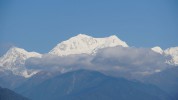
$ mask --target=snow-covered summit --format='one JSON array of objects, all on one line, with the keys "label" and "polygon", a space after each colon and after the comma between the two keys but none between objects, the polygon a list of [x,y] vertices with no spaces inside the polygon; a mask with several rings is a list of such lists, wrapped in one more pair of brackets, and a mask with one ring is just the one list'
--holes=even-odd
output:
[{"label": "snow-covered summit", "polygon": [[151,48],[152,50],[158,53],[162,54],[164,51],[158,46],[154,46],[156,47]]},{"label": "snow-covered summit", "polygon": [[170,63],[174,65],[178,65],[178,47],[172,47],[170,48],[169,48],[164,51],[165,55],[171,56],[172,58],[170,62]]},{"label": "snow-covered summit", "polygon": [[12,71],[15,75],[20,75],[26,77],[28,77],[30,73],[27,73],[25,66],[24,68],[25,60],[31,57],[41,57],[41,54],[34,52],[28,52],[25,50],[21,48],[13,47],[9,49],[6,54],[1,57],[0,58],[0,69],[3,70],[8,70]]},{"label": "snow-covered summit", "polygon": [[[124,47],[128,47],[129,46],[125,42],[121,40],[115,35],[113,35],[108,37],[100,38],[95,38],[84,34],[80,34],[78,35],[73,37],[67,40],[60,43],[49,52],[49,54],[60,56],[65,56],[75,54],[95,54],[100,49],[110,47],[120,46]],[[30,77],[38,72],[37,70],[30,70],[26,69],[25,62],[28,59],[32,57],[36,57],[41,58],[42,56],[41,54],[34,52],[29,52],[21,48],[16,47],[12,47],[7,51],[8,52],[1,57],[0,58],[0,71],[11,71],[13,74],[25,77],[27,78]],[[158,46],[151,48],[151,50],[164,56],[169,56],[167,60],[166,59],[166,63],[173,65],[178,65],[178,47],[174,47],[163,50]]]},{"label": "snow-covered summit", "polygon": [[167,59],[166,63],[170,64],[171,65],[178,65],[178,47],[173,47],[165,49],[167,50],[162,50],[160,47],[156,46],[157,47],[150,48],[155,52],[161,54],[164,56],[169,56],[170,58],[171,59]]},{"label": "snow-covered summit", "polygon": [[64,41],[60,43],[49,52],[49,54],[57,55],[60,56],[64,56],[72,54],[81,54],[83,53],[88,54],[92,54],[96,52],[98,50],[102,48],[118,46],[128,47],[128,46],[124,41],[120,40],[117,36],[113,35],[108,37],[102,38],[95,38],[84,34],[80,34],[78,35],[73,37],[68,40]]}]

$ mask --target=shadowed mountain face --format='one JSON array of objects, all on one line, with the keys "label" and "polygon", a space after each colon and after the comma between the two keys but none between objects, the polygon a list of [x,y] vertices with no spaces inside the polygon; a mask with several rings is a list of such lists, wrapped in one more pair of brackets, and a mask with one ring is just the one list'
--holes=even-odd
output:
[{"label": "shadowed mountain face", "polygon": [[0,87],[7,88],[12,90],[17,87],[21,85],[22,83],[26,81],[26,79],[25,78],[20,76],[14,75],[10,72],[6,71],[7,72],[0,72]]},{"label": "shadowed mountain face", "polygon": [[1,88],[0,86],[0,100],[30,100],[26,98],[8,89],[4,88]]},{"label": "shadowed mountain face", "polygon": [[21,94],[22,93],[28,90],[28,89],[32,89],[31,88],[40,84],[46,80],[51,78],[57,75],[61,74],[61,73],[57,71],[55,72],[50,72],[42,71],[38,73],[28,79],[19,86],[14,89],[16,91],[17,89],[17,92]]},{"label": "shadowed mountain face", "polygon": [[178,67],[174,67],[176,68],[171,68],[161,72],[154,74],[150,76],[146,77],[143,79],[145,83],[155,84],[153,85],[157,86],[168,93],[170,95],[177,100],[178,100],[178,83],[177,85],[178,81]]},{"label": "shadowed mountain face", "polygon": [[140,83],[141,82],[135,82],[127,80],[120,78],[116,78],[108,76],[105,75],[95,71],[82,70],[78,70],[78,71],[69,72],[64,74],[58,75],[43,82],[35,86],[29,88],[29,89],[22,93],[24,95],[27,97],[31,98],[33,100],[84,100],[171,100],[171,99],[168,95],[158,88],[154,86]]}]

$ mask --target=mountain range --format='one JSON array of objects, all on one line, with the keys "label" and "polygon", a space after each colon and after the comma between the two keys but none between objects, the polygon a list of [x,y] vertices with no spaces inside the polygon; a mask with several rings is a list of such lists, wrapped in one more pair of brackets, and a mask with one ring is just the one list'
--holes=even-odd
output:
[{"label": "mountain range", "polygon": [[[129,48],[128,44],[117,37],[118,36],[113,35],[108,37],[102,38],[95,38],[84,34],[80,34],[78,35],[73,37],[67,40],[60,43],[55,47],[48,53],[46,53],[50,55],[61,56],[66,56],[80,54],[86,54],[93,55],[95,54],[100,50],[104,48],[114,47],[119,46],[127,48]],[[13,74],[25,77],[27,78],[32,76],[38,72],[38,70],[30,70],[26,69],[25,65],[25,61],[30,58],[40,58],[44,55],[46,55],[47,54],[42,54],[35,52],[29,52],[21,48],[16,47],[12,47],[7,51],[8,52],[1,57],[0,58],[0,72],[5,71],[11,71]],[[171,59],[167,59],[166,63],[170,64],[175,66],[178,65],[178,47],[172,47],[165,50],[163,50],[159,47],[157,46],[150,49],[157,53],[158,53],[165,56],[169,56],[170,58]]]},{"label": "mountain range", "polygon": [[104,75],[104,74],[95,71],[85,70],[79,70],[71,72],[70,72],[63,74],[56,75],[56,76],[49,79],[37,85],[35,85],[30,88],[26,88],[26,90],[20,93],[27,97],[32,99],[33,100],[61,100],[59,99],[66,100],[119,100],[141,100],[168,100],[172,99],[169,95],[160,89],[152,85],[146,84],[141,83],[136,81],[131,81],[121,78],[116,78]]},{"label": "mountain range", "polygon": [[177,72],[178,74],[178,47],[171,47],[163,50],[158,46],[151,48],[138,48],[130,46],[125,42],[120,39],[114,35],[108,37],[100,38],[95,38],[84,34],[80,34],[58,44],[46,54],[42,54],[35,52],[29,52],[21,48],[15,47],[10,48],[0,59],[0,87],[6,88],[10,89],[23,96],[33,100],[60,100],[58,99],[67,100],[135,100],[177,100],[178,91],[177,87],[178,81]]},{"label": "mountain range", "polygon": [[27,98],[20,95],[6,88],[1,88],[0,86],[0,100],[30,100],[28,99]]}]

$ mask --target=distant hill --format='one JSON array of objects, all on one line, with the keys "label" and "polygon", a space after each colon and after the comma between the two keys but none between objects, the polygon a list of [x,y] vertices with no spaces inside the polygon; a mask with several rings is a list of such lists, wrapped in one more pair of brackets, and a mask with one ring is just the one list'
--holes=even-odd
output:
[{"label": "distant hill", "polygon": [[8,89],[4,88],[1,88],[0,86],[0,100],[30,100],[26,98]]},{"label": "distant hill", "polygon": [[16,91],[20,94],[28,90],[28,89],[32,89],[31,88],[40,84],[46,80],[51,78],[57,75],[61,74],[61,73],[57,71],[58,72],[53,71],[55,72],[48,72],[42,71],[29,78],[19,86],[14,89],[14,91],[18,90]]},{"label": "distant hill", "polygon": [[149,83],[153,84],[166,92],[170,95],[177,100],[178,100],[178,83],[177,85],[178,81],[178,67],[173,67],[175,68],[171,68],[161,72],[157,73],[154,74],[147,77],[143,77],[145,78],[143,79],[145,83]]},{"label": "distant hill", "polygon": [[29,87],[28,90],[23,93],[22,94],[29,98],[33,100],[171,100],[171,99],[168,95],[158,88],[152,85],[149,85],[138,82],[131,81],[121,78],[116,78],[108,76],[105,75],[95,71],[82,70],[78,70],[78,71],[69,72],[64,74],[58,75],[43,82],[33,87]]}]

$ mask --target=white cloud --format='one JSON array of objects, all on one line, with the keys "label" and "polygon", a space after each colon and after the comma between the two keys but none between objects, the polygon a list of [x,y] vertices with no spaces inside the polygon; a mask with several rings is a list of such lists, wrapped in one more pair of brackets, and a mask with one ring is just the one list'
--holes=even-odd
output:
[{"label": "white cloud", "polygon": [[169,67],[165,62],[166,58],[160,54],[156,53],[149,49],[141,48],[134,48],[130,47],[126,48],[118,46],[119,47],[115,47],[102,49],[95,55],[89,55],[83,54],[77,55],[73,55],[62,57],[51,55],[45,55],[41,58],[31,58],[26,61],[26,64],[27,68],[31,69],[50,70],[57,70],[55,69],[62,70],[73,70],[83,68],[85,69],[98,70],[109,73],[115,75],[130,77],[137,77],[141,75],[147,75],[158,71],[159,70],[163,70]]}]

